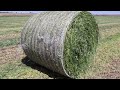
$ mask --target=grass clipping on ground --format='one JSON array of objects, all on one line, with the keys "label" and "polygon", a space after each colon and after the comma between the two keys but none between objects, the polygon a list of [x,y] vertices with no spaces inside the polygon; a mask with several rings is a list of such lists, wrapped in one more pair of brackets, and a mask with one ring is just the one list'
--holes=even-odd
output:
[{"label": "grass clipping on ground", "polygon": [[46,12],[43,12],[39,14],[35,15],[29,19],[25,26],[24,26],[23,30],[21,34],[21,44],[26,55],[33,61],[53,71],[72,78],[79,78],[80,73],[83,72],[89,67],[88,64],[90,62],[93,60],[94,53],[96,49],[98,42],[98,37],[99,33],[98,26],[94,17],[91,13],[85,11],[79,12],[81,11],[50,11]]}]

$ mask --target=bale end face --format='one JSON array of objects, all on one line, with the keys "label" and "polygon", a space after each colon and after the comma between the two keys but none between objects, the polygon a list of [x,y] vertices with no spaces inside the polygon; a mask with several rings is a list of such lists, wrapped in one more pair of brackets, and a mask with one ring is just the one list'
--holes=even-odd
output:
[{"label": "bale end face", "polygon": [[76,78],[80,75],[80,73],[84,72],[88,67],[89,62],[91,61],[94,53],[96,49],[98,42],[98,36],[99,32],[98,29],[98,25],[97,25],[94,17],[88,12],[80,12],[79,15],[76,16],[73,20],[69,27],[68,31],[67,31],[64,43],[64,67],[66,71],[68,74],[69,75]]}]

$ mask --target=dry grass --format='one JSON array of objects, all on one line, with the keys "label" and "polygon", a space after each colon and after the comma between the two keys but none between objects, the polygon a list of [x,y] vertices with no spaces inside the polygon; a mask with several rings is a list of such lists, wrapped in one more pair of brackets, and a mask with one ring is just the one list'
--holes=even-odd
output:
[{"label": "dry grass", "polygon": [[20,60],[24,58],[25,56],[24,52],[23,52],[22,48],[19,47],[21,46],[16,45],[15,46],[11,46],[3,48],[0,48],[0,65],[7,63],[14,60]]},{"label": "dry grass", "polygon": [[18,34],[12,34],[0,35],[0,40],[5,40],[9,39],[16,38],[20,37],[20,33],[16,33]]}]

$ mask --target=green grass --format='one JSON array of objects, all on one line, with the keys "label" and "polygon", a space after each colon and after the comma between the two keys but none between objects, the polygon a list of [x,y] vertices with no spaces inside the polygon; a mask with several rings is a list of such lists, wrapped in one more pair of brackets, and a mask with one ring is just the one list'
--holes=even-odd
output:
[{"label": "green grass", "polygon": [[26,21],[27,19],[28,21],[29,16],[22,17],[24,16],[19,17],[15,16],[16,17],[8,17],[4,16],[6,17],[2,16],[0,18],[0,29],[3,28],[16,28],[14,27],[18,28],[16,27],[22,27]]},{"label": "green grass", "polygon": [[13,28],[1,29],[0,34],[1,35],[13,34],[20,33],[22,29],[21,27],[19,28]]},{"label": "green grass", "polygon": [[31,16],[24,16],[26,17],[20,16],[22,17],[18,16],[20,17],[14,16],[16,17],[9,17],[7,16],[3,17],[5,16],[0,16],[0,35],[10,34],[15,33],[20,33],[22,28],[25,23],[30,17]]},{"label": "green grass", "polygon": [[70,76],[75,77],[73,78],[78,78],[77,76],[87,68],[88,62],[93,55],[93,53],[94,53],[98,43],[98,35],[99,37],[98,32],[99,32],[98,28],[98,25],[97,25],[93,16],[91,16],[91,14],[87,12],[81,12],[80,15],[77,16],[74,20],[69,29],[67,33],[67,34],[64,44],[65,42],[64,53],[64,60],[65,68]]},{"label": "green grass", "polygon": [[[6,16],[0,16],[0,36],[13,34],[17,34],[21,32],[22,28],[25,23],[30,17],[28,16],[23,16],[25,17],[21,16],[17,17],[17,16],[14,17],[10,16],[12,17]],[[6,40],[0,40],[0,48],[1,48],[13,45],[17,45],[18,44],[20,40],[18,39],[21,37],[16,37],[15,39],[14,37]]]},{"label": "green grass", "polygon": [[116,33],[118,34],[112,35],[102,40],[101,43],[107,43],[115,41],[118,39],[120,39],[120,33]]},{"label": "green grass", "polygon": [[[99,25],[100,31],[100,39],[99,44],[96,51],[94,59],[92,63],[89,63],[88,67],[85,71],[80,73],[79,77],[82,78],[92,78],[90,77],[97,78],[102,78],[102,76],[99,76],[100,73],[105,72],[111,72],[111,68],[116,71],[120,71],[119,64],[118,68],[113,67],[109,68],[110,64],[113,60],[117,60],[120,61],[120,16],[95,16],[96,19]],[[0,66],[0,79],[7,79],[5,78],[14,79],[32,78],[39,78],[43,79],[50,78],[55,78],[52,72],[50,71],[45,69],[43,70],[39,70],[31,68],[32,67],[36,68],[36,65],[31,65],[29,66],[23,63],[21,59],[14,59],[14,60],[1,65]],[[5,35],[9,33],[20,33],[20,29],[18,28],[22,28],[22,25],[26,22],[29,17],[15,17],[17,18],[11,17],[0,17],[0,33],[1,33]],[[17,40],[19,39],[12,38],[14,39],[9,39],[5,41],[0,41],[1,45],[0,43],[1,48],[3,47],[7,47],[10,45],[12,45],[17,44]],[[47,71],[47,73],[45,72],[43,71]],[[37,66],[40,68],[42,67]],[[9,41],[9,45],[8,43]]]},{"label": "green grass", "polygon": [[101,39],[104,39],[112,35],[114,35],[118,33],[120,33],[120,16],[95,16],[95,17],[97,21],[99,26],[100,36]]},{"label": "green grass", "polygon": [[95,18],[96,18],[98,23],[101,24],[106,24],[115,23],[119,23],[120,21],[120,16],[95,16]]},{"label": "green grass", "polygon": [[37,71],[38,70],[33,70],[32,68],[27,66],[19,61],[15,62],[16,61],[12,62],[11,62],[4,65],[0,66],[1,67],[0,72],[0,79],[27,79],[25,78],[30,79],[35,78],[33,79],[42,78],[51,78],[47,76],[49,75],[42,75],[44,74]]},{"label": "green grass", "polygon": [[11,38],[13,39],[1,40],[0,43],[0,48],[7,47],[8,46],[15,45],[19,44],[20,40],[20,38]]}]

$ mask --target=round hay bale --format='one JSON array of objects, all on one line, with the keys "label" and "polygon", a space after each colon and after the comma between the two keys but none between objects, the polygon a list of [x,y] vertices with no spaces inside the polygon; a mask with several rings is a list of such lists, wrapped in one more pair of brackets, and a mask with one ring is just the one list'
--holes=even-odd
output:
[{"label": "round hay bale", "polygon": [[36,15],[35,15],[29,19],[24,28],[21,35],[21,43],[24,51],[29,58],[33,61],[53,71],[72,78],[78,78],[79,75],[81,71],[84,71],[87,67],[87,65],[94,53],[96,49],[96,47],[98,43],[98,36],[99,32],[98,30],[98,26],[96,23],[95,19],[92,15],[91,13],[84,11],[50,11],[46,12],[43,12]]}]

